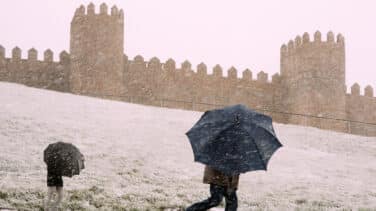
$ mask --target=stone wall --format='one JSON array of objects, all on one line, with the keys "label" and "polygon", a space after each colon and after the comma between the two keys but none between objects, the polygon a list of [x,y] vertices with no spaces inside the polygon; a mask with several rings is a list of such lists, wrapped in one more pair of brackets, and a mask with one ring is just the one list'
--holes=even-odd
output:
[{"label": "stone wall", "polygon": [[228,77],[223,77],[223,69],[218,65],[213,68],[213,74],[208,74],[206,65],[202,63],[197,66],[195,71],[187,60],[180,67],[176,67],[175,61],[171,59],[162,64],[159,59],[154,57],[147,62],[145,62],[142,56],[137,56],[132,60],[126,61],[124,76],[125,92],[124,96],[126,101],[151,105],[202,111],[216,107],[233,104],[240,103],[246,104],[254,108],[272,108],[276,81],[270,82],[266,73],[259,72],[256,80],[252,78],[252,72],[246,69],[239,78],[236,69],[231,67],[228,71]]},{"label": "stone wall", "polygon": [[353,121],[348,123],[348,132],[351,133],[369,136],[376,136],[376,126],[371,124],[364,124],[367,123],[376,123],[376,98],[373,93],[373,89],[371,86],[367,86],[364,90],[364,95],[360,95],[360,87],[356,82],[351,88],[351,93],[346,95],[346,111],[348,120],[349,119]]},{"label": "stone wall", "polygon": [[[311,41],[308,33],[304,33],[303,37],[297,36],[294,41],[290,40],[287,45],[281,46],[281,73],[284,89],[286,93],[284,102],[286,110],[290,112],[322,117],[341,119],[346,119],[345,106],[346,102],[345,97],[346,90],[345,81],[345,52],[344,39],[342,35],[338,34],[336,42],[332,32],[327,33],[326,41],[321,41],[321,34],[318,30],[314,35],[314,40]],[[291,116],[288,121],[292,123],[317,127],[325,129],[330,129],[340,131],[346,131],[346,126],[345,122],[328,122],[327,120],[316,118],[304,118],[300,116]]]},{"label": "stone wall", "polygon": [[53,61],[53,52],[47,49],[44,53],[44,61],[38,60],[38,52],[34,49],[29,49],[27,59],[21,58],[21,49],[17,47],[13,48],[11,58],[6,58],[5,53],[5,49],[0,45],[0,81],[5,81],[18,83],[33,87],[49,89],[66,92],[70,91],[69,84],[70,61],[70,57],[68,53],[64,51],[60,53],[60,60],[57,62]]},{"label": "stone wall", "polygon": [[124,16],[123,11],[114,6],[111,8],[110,15],[106,4],[101,4],[99,13],[95,14],[95,7],[92,3],[87,6],[87,10],[83,5],[77,9],[71,22],[70,39],[71,67],[71,91],[74,93],[92,95],[100,94],[105,95],[114,94],[118,95],[122,94],[123,88],[123,57],[124,51],[123,47],[124,43]]},{"label": "stone wall", "polygon": [[[360,88],[358,84],[352,85],[350,94],[346,94],[345,75],[345,44],[343,36],[339,34],[336,40],[332,31],[327,34],[326,41],[321,41],[321,32],[316,32],[311,42],[308,32],[281,46],[281,75],[275,74],[268,80],[268,74],[261,71],[254,76],[250,70],[246,69],[241,74],[233,67],[224,71],[219,64],[213,67],[213,74],[208,74],[207,67],[203,62],[194,68],[188,60],[178,66],[173,59],[162,62],[155,57],[146,62],[140,54],[131,60],[123,53],[124,35],[124,12],[113,6],[109,15],[106,3],[101,5],[99,14],[95,14],[95,6],[91,3],[86,9],[83,5],[77,9],[71,23],[70,55],[63,51],[58,62],[53,61],[53,53],[49,50],[44,51],[44,61],[38,60],[38,52],[34,49],[29,50],[27,59],[21,59],[21,50],[17,47],[13,49],[11,58],[6,58],[4,48],[0,45],[0,80],[24,84],[29,86],[123,101],[148,105],[202,111],[239,103],[272,116],[273,120],[280,123],[295,124],[376,137],[376,99],[370,86],[365,87],[364,96],[360,96]],[[227,77],[224,77],[223,71],[227,72]]]}]

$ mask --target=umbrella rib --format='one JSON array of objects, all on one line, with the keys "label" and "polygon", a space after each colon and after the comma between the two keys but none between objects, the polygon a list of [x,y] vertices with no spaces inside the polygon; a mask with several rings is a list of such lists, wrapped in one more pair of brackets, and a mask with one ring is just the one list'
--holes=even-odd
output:
[{"label": "umbrella rib", "polygon": [[[241,130],[243,130],[243,132],[247,133],[251,138],[253,141],[258,152],[260,152],[260,151],[255,141],[254,140],[254,139],[247,131],[242,128]],[[261,153],[257,153],[266,171],[266,168],[267,170],[266,165],[263,160],[260,154]]]},{"label": "umbrella rib", "polygon": [[[276,134],[271,133],[270,131],[263,127],[260,127],[261,128],[265,131],[270,135],[276,138],[277,140],[280,144],[282,146],[283,146],[280,142],[278,138],[277,139],[275,135]],[[259,127],[258,125],[252,122],[250,123],[248,123],[254,125],[258,127]],[[244,131],[247,132],[249,134],[246,130]]]},{"label": "umbrella rib", "polygon": [[261,128],[271,135],[275,137],[275,135],[273,134],[267,129],[263,127],[261,127],[255,123],[253,122],[249,122],[249,124],[251,124],[257,127]]}]

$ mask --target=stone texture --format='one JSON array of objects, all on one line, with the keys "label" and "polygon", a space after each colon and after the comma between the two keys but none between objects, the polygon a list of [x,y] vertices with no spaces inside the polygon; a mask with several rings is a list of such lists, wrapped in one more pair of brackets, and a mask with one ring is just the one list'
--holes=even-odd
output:
[{"label": "stone texture", "polygon": [[[277,122],[303,125],[338,131],[371,136],[376,136],[376,125],[361,122],[376,123],[376,99],[373,95],[373,88],[369,86],[365,87],[364,95],[360,95],[360,85],[354,84],[351,88],[351,94],[346,93],[345,76],[345,44],[343,36],[338,34],[336,38],[332,32],[328,32],[326,41],[322,41],[320,32],[315,32],[312,41],[308,32],[281,46],[280,74],[273,74],[271,82],[268,78],[268,74],[262,71],[253,73],[246,68],[240,75],[234,66],[226,70],[228,77],[223,76],[224,71],[219,64],[213,67],[213,74],[208,74],[206,64],[200,63],[194,71],[190,62],[185,60],[178,68],[174,60],[170,59],[163,63],[156,56],[147,61],[139,54],[131,60],[123,53],[124,35],[124,12],[113,5],[109,15],[106,3],[100,6],[100,14],[95,14],[95,5],[91,4],[86,9],[83,5],[77,9],[71,22],[70,53],[64,52],[60,53],[58,62],[53,61],[53,52],[49,50],[44,52],[44,61],[39,61],[36,49],[28,50],[28,59],[21,59],[21,50],[17,47],[12,50],[12,58],[6,58],[4,48],[0,45],[0,80],[24,84],[30,86],[124,101],[149,105],[202,111],[233,104],[241,103],[272,116],[273,120]],[[253,74],[258,79],[253,79]]]},{"label": "stone texture", "polygon": [[70,79],[71,90],[73,93],[97,96],[102,96],[121,95],[123,92],[123,55],[124,33],[124,22],[116,7],[112,7],[111,16],[105,12],[106,6],[102,5],[101,14],[95,14],[95,6],[91,2],[87,9],[87,15],[80,13],[74,15],[71,24],[70,50],[71,56],[71,72]]},{"label": "stone texture", "polygon": [[[285,110],[291,113],[305,114],[320,117],[326,117],[340,119],[346,119],[346,113],[345,109],[346,101],[345,96],[346,92],[345,87],[345,52],[344,43],[325,42],[321,41],[321,33],[317,31],[314,36],[314,41],[309,41],[309,37],[306,32],[303,36],[303,44],[298,45],[290,40],[287,50],[281,51],[281,73],[283,88],[286,92],[284,97],[285,101],[283,106]],[[341,131],[346,131],[346,123],[344,122],[333,125],[332,122],[319,118],[306,118],[298,115],[294,115],[289,118],[289,123],[299,124]]]}]

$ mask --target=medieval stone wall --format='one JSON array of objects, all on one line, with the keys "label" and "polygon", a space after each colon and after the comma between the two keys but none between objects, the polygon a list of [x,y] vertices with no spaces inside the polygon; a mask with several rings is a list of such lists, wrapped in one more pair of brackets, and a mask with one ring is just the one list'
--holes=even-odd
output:
[{"label": "medieval stone wall", "polygon": [[[345,108],[346,101],[345,98],[346,89],[345,82],[345,53],[344,40],[342,35],[338,34],[336,42],[332,32],[327,33],[327,37],[326,41],[321,41],[321,34],[318,30],[314,35],[314,40],[310,41],[309,33],[305,33],[302,38],[298,35],[294,41],[290,40],[288,44],[281,47],[281,75],[283,79],[284,90],[286,91],[285,102],[285,109],[291,112],[323,117],[344,119],[346,117]],[[297,124],[307,125],[340,131],[346,130],[346,124],[343,122],[331,123],[323,122],[317,118],[303,118],[299,116],[291,116],[289,122]]]},{"label": "medieval stone wall", "polygon": [[[145,62],[142,56],[137,56],[132,60],[126,62],[126,66],[124,74],[125,88],[125,100],[132,102],[152,105],[202,111],[213,108],[232,104],[241,103],[246,104],[254,108],[272,108],[274,104],[273,99],[275,88],[274,81],[270,82],[266,73],[259,72],[256,80],[252,78],[252,72],[246,69],[239,78],[235,68],[229,68],[227,77],[223,77],[223,69],[218,65],[213,68],[213,74],[208,74],[206,64],[200,63],[194,71],[190,64],[187,60],[177,68],[174,60],[170,59],[162,64],[159,59],[154,57],[147,62]],[[275,81],[278,74],[274,77]]]},{"label": "medieval stone wall", "polygon": [[111,9],[110,14],[108,14],[108,8],[106,4],[101,4],[99,13],[95,14],[95,6],[91,2],[86,9],[83,5],[77,9],[71,22],[70,41],[71,67],[71,92],[92,95],[98,94],[105,95],[114,94],[118,95],[122,93],[123,87],[123,71],[124,19],[123,11],[114,6]]},{"label": "medieval stone wall", "polygon": [[373,89],[371,86],[367,86],[364,90],[364,95],[360,95],[360,87],[356,82],[351,88],[351,93],[346,94],[346,108],[347,118],[354,121],[348,123],[348,130],[347,132],[351,133],[364,135],[371,136],[376,136],[376,126],[369,124],[364,123],[375,123],[376,119],[376,97],[374,97]]},{"label": "medieval stone wall", "polygon": [[[240,75],[236,69],[223,70],[219,64],[213,67],[212,74],[208,74],[207,67],[203,62],[194,68],[188,60],[178,66],[172,58],[162,63],[156,56],[147,61],[139,55],[130,60],[123,52],[124,36],[124,12],[113,6],[109,15],[106,3],[99,7],[99,14],[95,14],[95,6],[91,3],[86,9],[83,5],[77,9],[71,23],[70,54],[62,51],[59,62],[53,61],[53,54],[50,50],[44,51],[44,61],[38,60],[38,52],[34,49],[29,50],[27,59],[21,59],[21,50],[17,47],[13,49],[11,58],[6,58],[4,48],[0,45],[0,80],[24,84],[29,86],[123,101],[148,105],[201,111],[240,103],[269,115],[277,122],[302,125],[369,136],[376,136],[376,101],[372,87],[368,86],[364,89],[364,95],[360,95],[360,85],[354,84],[351,88],[351,93],[346,93],[345,76],[345,44],[343,36],[339,34],[336,38],[332,32],[327,33],[326,40],[322,41],[320,32],[316,32],[311,42],[308,32],[281,46],[281,75],[275,74],[268,80],[268,74],[261,71],[254,76],[250,70],[246,69]],[[228,71],[225,78],[223,71]]]},{"label": "medieval stone wall", "polygon": [[12,54],[11,58],[6,58],[5,53],[5,48],[0,45],[0,81],[5,81],[18,83],[33,87],[50,89],[67,92],[70,91],[69,84],[70,61],[70,57],[68,53],[64,51],[60,53],[60,60],[57,62],[53,61],[53,52],[47,49],[44,53],[44,61],[38,60],[38,53],[35,49],[31,49],[28,51],[28,55],[26,59],[21,58],[22,53],[20,48],[16,47],[12,49]]}]

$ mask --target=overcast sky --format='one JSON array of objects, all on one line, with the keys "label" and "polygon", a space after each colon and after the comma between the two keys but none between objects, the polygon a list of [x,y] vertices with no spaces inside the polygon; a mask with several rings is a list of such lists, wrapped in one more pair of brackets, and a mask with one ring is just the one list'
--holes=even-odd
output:
[{"label": "overcast sky", "polygon": [[[110,0],[106,2],[110,7],[115,4],[124,10],[125,16],[125,52],[131,59],[140,54],[147,60],[156,55],[163,63],[169,58],[173,58],[178,66],[186,60],[190,61],[195,70],[198,63],[203,62],[208,66],[209,73],[215,64],[220,64],[226,72],[233,65],[238,71],[238,76],[246,68],[252,69],[254,79],[256,75],[261,70],[269,74],[269,81],[272,74],[279,72],[280,64],[279,51],[282,44],[306,32],[310,33],[312,39],[314,31],[318,30],[323,33],[322,37],[326,40],[326,33],[331,30],[336,34],[340,33],[344,35],[346,44],[346,82],[349,87],[357,81],[360,85],[362,94],[364,87],[368,84],[376,88],[376,1],[370,0],[316,0],[312,1],[296,0],[266,0],[260,1],[244,0]],[[6,48],[6,53],[9,58],[12,47],[18,46],[23,50],[22,55],[26,59],[27,50],[33,47],[39,51],[40,60],[44,50],[49,48],[54,51],[56,61],[60,51],[65,50],[69,51],[69,32],[70,24],[74,11],[81,4],[88,5],[90,1],[96,4],[96,12],[103,1],[71,0],[1,0],[0,7],[0,45]]]}]

